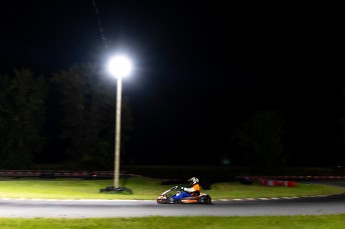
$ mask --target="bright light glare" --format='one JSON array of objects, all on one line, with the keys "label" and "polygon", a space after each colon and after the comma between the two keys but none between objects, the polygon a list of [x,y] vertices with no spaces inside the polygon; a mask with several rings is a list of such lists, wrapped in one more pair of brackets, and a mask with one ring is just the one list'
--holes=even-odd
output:
[{"label": "bright light glare", "polygon": [[108,68],[110,73],[117,78],[121,78],[126,77],[131,73],[132,69],[132,64],[130,60],[125,56],[116,56],[109,61]]}]

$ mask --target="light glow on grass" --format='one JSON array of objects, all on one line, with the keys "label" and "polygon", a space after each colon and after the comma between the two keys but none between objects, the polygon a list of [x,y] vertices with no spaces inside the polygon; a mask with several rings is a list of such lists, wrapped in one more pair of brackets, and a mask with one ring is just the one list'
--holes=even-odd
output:
[{"label": "light glow on grass", "polygon": [[[160,185],[163,180],[144,177],[134,177],[126,180],[120,180],[120,186],[124,186],[133,190],[133,194],[108,194],[98,192],[102,188],[112,185],[112,180],[93,180],[71,179],[66,178],[62,179],[47,180],[37,179],[30,179],[26,178],[14,180],[0,180],[0,198],[18,198],[41,199],[124,199],[147,200],[155,200],[160,193],[171,187],[170,185]],[[211,190],[200,190],[203,192],[210,194],[213,200],[220,199],[254,198],[275,197],[307,196],[314,195],[324,195],[335,194],[345,192],[345,188],[324,185],[296,184],[296,187],[270,187],[257,184],[251,185],[244,185],[237,182],[230,182],[228,183],[221,183],[213,184]]]}]

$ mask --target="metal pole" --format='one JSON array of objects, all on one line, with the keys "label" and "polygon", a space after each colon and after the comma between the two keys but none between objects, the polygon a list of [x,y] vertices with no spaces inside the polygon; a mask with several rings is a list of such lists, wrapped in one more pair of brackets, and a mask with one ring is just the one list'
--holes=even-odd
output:
[{"label": "metal pole", "polygon": [[115,154],[114,173],[114,188],[118,188],[119,186],[119,182],[120,162],[120,145],[121,125],[121,107],[122,85],[122,81],[121,77],[117,77],[117,90],[116,105],[116,109],[115,128]]}]

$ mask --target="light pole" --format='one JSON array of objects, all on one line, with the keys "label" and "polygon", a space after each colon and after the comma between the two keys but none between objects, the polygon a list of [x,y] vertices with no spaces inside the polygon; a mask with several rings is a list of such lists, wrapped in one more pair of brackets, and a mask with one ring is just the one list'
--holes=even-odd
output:
[{"label": "light pole", "polygon": [[109,62],[108,67],[110,72],[117,80],[117,93],[116,97],[115,120],[115,134],[114,165],[114,188],[119,188],[119,182],[120,162],[120,152],[121,130],[121,115],[122,93],[122,78],[127,77],[131,73],[132,67],[131,61],[125,56],[114,56]]}]

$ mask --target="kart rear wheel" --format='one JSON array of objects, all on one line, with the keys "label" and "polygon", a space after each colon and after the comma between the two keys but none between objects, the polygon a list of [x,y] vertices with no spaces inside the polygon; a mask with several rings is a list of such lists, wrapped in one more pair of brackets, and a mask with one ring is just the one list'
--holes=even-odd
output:
[{"label": "kart rear wheel", "polygon": [[199,203],[204,204],[211,204],[212,203],[211,198],[210,196],[204,196],[206,197],[202,197],[199,199]]}]

